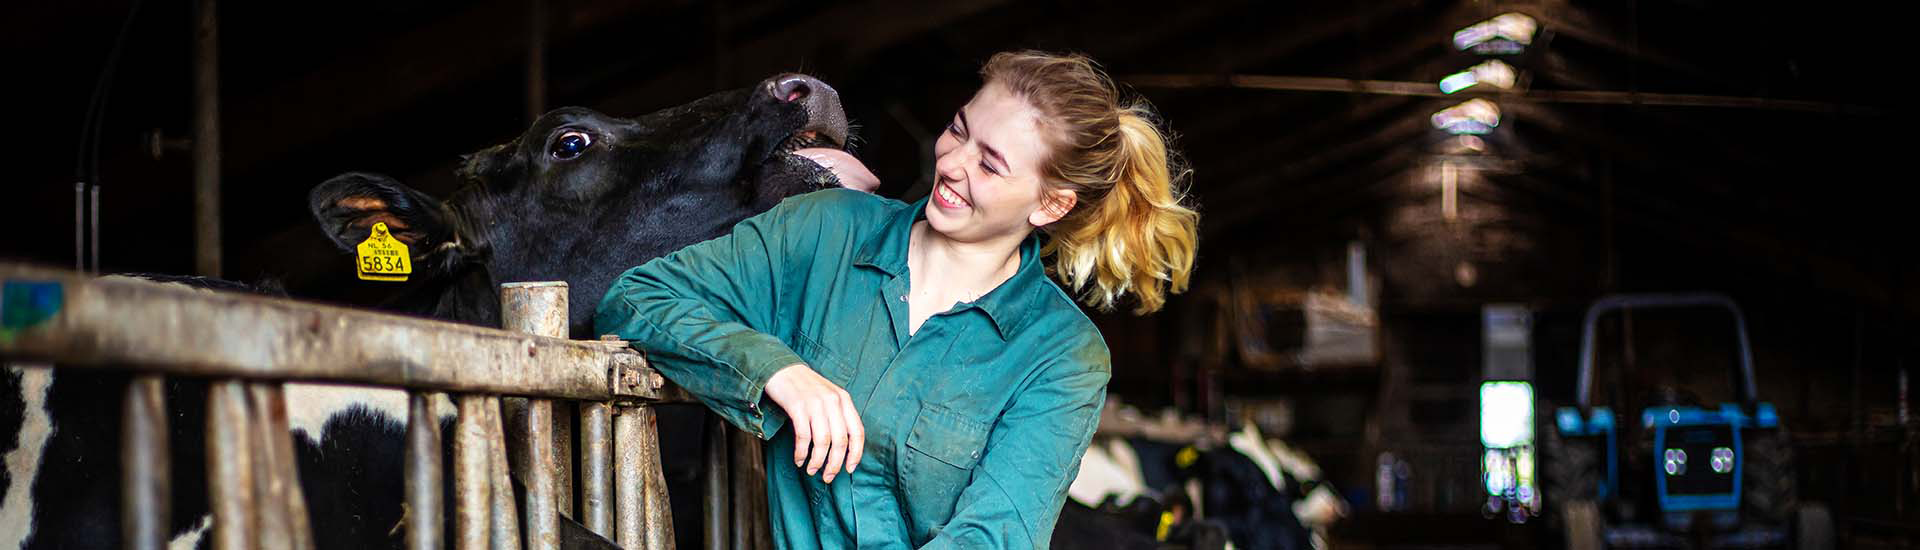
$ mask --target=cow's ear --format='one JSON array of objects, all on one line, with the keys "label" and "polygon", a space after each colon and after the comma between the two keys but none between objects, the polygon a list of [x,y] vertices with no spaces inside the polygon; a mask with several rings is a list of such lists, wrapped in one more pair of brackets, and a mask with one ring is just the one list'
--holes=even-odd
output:
[{"label": "cow's ear", "polygon": [[440,200],[383,175],[364,173],[346,173],[327,180],[314,188],[309,194],[310,208],[316,220],[332,242],[343,250],[351,251],[369,236],[374,223],[385,223],[392,236],[407,244],[413,256],[421,258],[436,254],[461,255],[463,245],[451,210]]}]

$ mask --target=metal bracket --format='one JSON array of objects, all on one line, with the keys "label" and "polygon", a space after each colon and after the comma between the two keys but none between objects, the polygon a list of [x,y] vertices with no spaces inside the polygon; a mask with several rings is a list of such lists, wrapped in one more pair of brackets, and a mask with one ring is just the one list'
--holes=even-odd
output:
[{"label": "metal bracket", "polygon": [[619,401],[655,400],[659,399],[659,391],[665,384],[665,378],[649,367],[642,355],[628,347],[624,341],[613,335],[601,336],[601,342],[617,348],[611,356],[609,368],[609,377],[612,395]]}]

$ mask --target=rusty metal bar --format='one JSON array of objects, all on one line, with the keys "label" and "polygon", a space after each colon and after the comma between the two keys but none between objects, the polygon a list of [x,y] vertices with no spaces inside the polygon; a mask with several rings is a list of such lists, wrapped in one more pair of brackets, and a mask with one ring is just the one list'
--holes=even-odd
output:
[{"label": "rusty metal bar", "polygon": [[213,549],[218,550],[250,550],[256,546],[256,529],[253,468],[247,396],[241,381],[221,380],[210,385],[208,397],[207,429],[209,501],[212,512]]},{"label": "rusty metal bar", "polygon": [[555,469],[557,461],[552,444],[553,401],[541,399],[529,400],[527,411],[526,433],[528,460],[527,469],[522,478],[526,487],[526,508],[525,512],[526,546],[529,550],[551,550],[558,547],[559,521]]},{"label": "rusty metal bar", "polygon": [[[553,402],[545,399],[530,399],[525,403],[523,431],[515,434],[523,436],[518,442],[525,457],[516,471],[525,484],[527,504],[525,510],[526,546],[530,549],[547,550],[557,548],[559,543],[558,470],[561,450],[555,437],[556,421]],[[564,282],[518,282],[501,285],[500,295],[503,329],[554,338],[567,337],[569,312],[568,285]]]},{"label": "rusty metal bar", "polygon": [[730,424],[724,424],[725,432],[729,440],[729,453],[731,460],[732,523],[733,547],[741,549],[771,548],[770,532],[767,525],[766,476],[760,439],[734,427]]},{"label": "rusty metal bar", "polygon": [[260,549],[283,550],[291,548],[290,520],[285,504],[285,492],[290,480],[282,478],[278,467],[280,458],[275,456],[270,441],[271,418],[265,409],[266,401],[260,390],[262,384],[249,382],[244,385],[248,400],[248,411],[250,416],[248,449],[255,482],[254,486],[256,530],[254,545]]},{"label": "rusty metal bar", "polygon": [[486,425],[486,397],[477,395],[462,395],[457,398],[458,412],[455,429],[454,470],[455,497],[454,514],[455,546],[457,550],[482,550],[489,547],[491,511],[490,507],[492,483]]},{"label": "rusty metal bar", "polygon": [[558,514],[563,517],[578,520],[574,503],[575,465],[574,422],[578,417],[578,403],[571,401],[553,401],[553,430],[552,437],[555,461],[553,467],[554,474],[555,498]]},{"label": "rusty metal bar", "polygon": [[133,377],[128,386],[122,412],[122,534],[126,548],[134,550],[164,550],[170,538],[170,487],[167,418],[163,377],[144,373]]},{"label": "rusty metal bar", "polygon": [[528,59],[526,74],[526,101],[528,125],[539,118],[545,112],[546,98],[546,56],[548,40],[548,4],[546,0],[530,0],[528,13],[529,33],[527,53]]},{"label": "rusty metal bar", "polygon": [[434,406],[438,394],[430,392],[409,392],[409,414],[407,432],[407,450],[404,474],[406,479],[406,545],[409,550],[437,550],[444,547],[443,535],[442,464],[440,422]]},{"label": "rusty metal bar", "polygon": [[729,550],[731,542],[729,524],[731,506],[728,444],[730,440],[728,424],[718,416],[709,414],[706,421],[706,439],[704,447],[703,525],[704,545],[705,550]]},{"label": "rusty metal bar", "polygon": [[685,392],[647,384],[615,385],[608,371],[648,371],[642,359],[622,342],[570,341],[458,324],[235,293],[200,291],[127,279],[96,279],[74,272],[0,263],[0,280],[50,285],[61,294],[60,309],[52,318],[18,330],[0,344],[0,356],[29,360],[58,360],[63,367],[119,367],[133,363],[164,373],[214,377],[295,379],[392,386],[462,393],[506,394],[565,399],[608,400],[691,401]]},{"label": "rusty metal bar", "polygon": [[612,529],[612,510],[613,498],[610,471],[612,437],[611,430],[611,405],[603,402],[581,402],[580,409],[579,449],[580,453],[580,521],[589,530],[601,536],[611,538],[615,535]]},{"label": "rusty metal bar", "polygon": [[643,538],[641,534],[643,518],[641,507],[641,482],[639,440],[640,424],[636,408],[621,407],[614,417],[614,444],[615,542],[625,548],[640,548]]},{"label": "rusty metal bar", "polygon": [[492,484],[490,499],[491,549],[496,550],[518,550],[521,542],[517,507],[510,477],[499,396],[488,396],[485,403],[486,441],[489,457],[490,480]]},{"label": "rusty metal bar", "polygon": [[192,11],[194,25],[193,118],[192,116],[195,232],[195,272],[202,276],[219,277],[222,271],[220,194],[221,182],[221,136],[220,129],[218,21],[216,0],[197,0]]},{"label": "rusty metal bar", "polygon": [[671,512],[661,466],[656,427],[657,420],[650,406],[621,407],[614,421],[616,517],[617,543],[624,547],[656,550],[673,548]]},{"label": "rusty metal bar", "polygon": [[1881,114],[1879,109],[1866,106],[1814,101],[1755,97],[1652,93],[1632,91],[1542,90],[1515,91],[1470,89],[1451,94],[1443,93],[1434,82],[1381,81],[1338,78],[1232,74],[1144,74],[1126,76],[1116,79],[1138,88],[1231,88],[1427,97],[1490,97],[1502,101],[1551,103],[1599,104],[1736,108],[1846,114],[1870,116]]},{"label": "rusty metal bar", "polygon": [[258,532],[257,548],[267,549],[305,550],[312,548],[309,520],[303,492],[300,485],[282,389],[279,383],[250,383],[246,386],[253,419],[249,426],[252,432],[253,461]]}]

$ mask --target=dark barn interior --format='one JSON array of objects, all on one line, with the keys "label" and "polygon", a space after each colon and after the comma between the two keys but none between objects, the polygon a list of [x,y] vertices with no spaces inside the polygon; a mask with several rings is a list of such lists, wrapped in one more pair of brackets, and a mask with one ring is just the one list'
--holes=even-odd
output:
[{"label": "dark barn interior", "polygon": [[[530,0],[223,2],[218,5],[219,277],[279,283],[297,299],[376,305],[400,287],[358,281],[306,211],[310,188],[348,170],[385,173],[439,197],[454,191],[462,155],[513,139],[547,108],[579,105],[622,116],[638,115],[796,70],[837,87],[857,135],[852,149],[884,182],[878,194],[912,201],[928,194],[932,138],[979,84],[978,65],[994,52],[1018,48],[1084,52],[1160,111],[1191,168],[1190,201],[1201,213],[1201,250],[1192,288],[1154,316],[1091,312],[1113,352],[1112,394],[1154,419],[1164,410],[1230,429],[1253,423],[1316,463],[1342,512],[1317,542],[1331,548],[1556,547],[1569,544],[1553,486],[1538,494],[1490,493],[1483,381],[1527,381],[1532,442],[1557,430],[1555,408],[1577,404],[1583,316],[1599,297],[1622,293],[1720,292],[1744,310],[1758,395],[1788,428],[1799,502],[1823,504],[1837,548],[1910,548],[1920,541],[1920,450],[1908,399],[1920,281],[1909,221],[1916,193],[1900,180],[1911,110],[1899,96],[1907,29],[1883,3],[1801,4],[1693,0],[1104,3],[1079,1],[828,2]],[[98,272],[196,273],[194,2],[135,2],[11,3],[0,20],[13,81],[15,172],[0,215],[0,260],[76,266],[76,180],[98,188]],[[1691,311],[1602,317],[1593,400],[1636,426],[1645,407],[1736,403],[1738,343],[1725,316]],[[1458,32],[1507,13],[1524,15],[1535,26],[1467,46]],[[1528,477],[1548,478],[1559,455],[1529,454]],[[1468,69],[1496,60],[1512,71],[1510,83]],[[1476,75],[1478,86],[1443,92],[1455,73]],[[1490,121],[1467,111],[1491,104]]]}]

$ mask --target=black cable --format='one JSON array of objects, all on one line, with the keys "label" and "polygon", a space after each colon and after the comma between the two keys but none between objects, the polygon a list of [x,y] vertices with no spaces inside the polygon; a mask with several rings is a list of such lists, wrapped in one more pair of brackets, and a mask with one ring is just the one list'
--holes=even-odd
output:
[{"label": "black cable", "polygon": [[[82,125],[82,132],[77,141],[75,176],[76,180],[75,207],[75,260],[77,269],[86,271],[88,262],[83,254],[83,235],[90,233],[92,238],[91,253],[92,269],[98,270],[99,153],[101,134],[111,90],[119,61],[132,26],[145,0],[134,0],[118,32],[92,91]],[[92,230],[87,230],[89,216]]]},{"label": "black cable", "polygon": [[98,164],[100,135],[117,66],[132,25],[145,1],[135,0],[117,34],[107,60],[96,80],[85,116],[76,156],[76,177],[78,181],[96,183],[98,178]]}]

